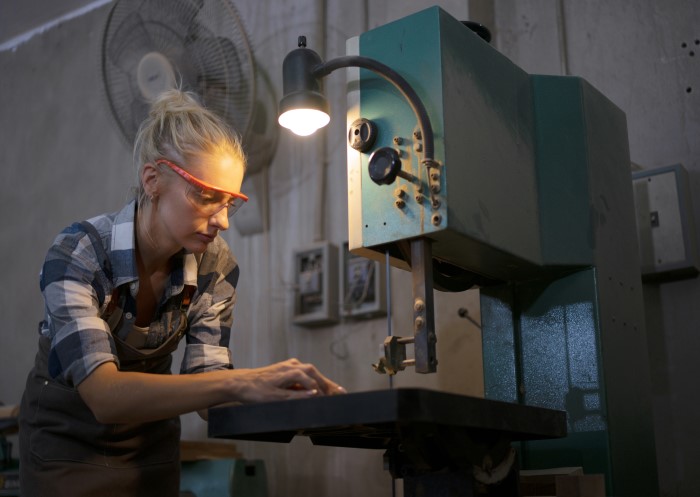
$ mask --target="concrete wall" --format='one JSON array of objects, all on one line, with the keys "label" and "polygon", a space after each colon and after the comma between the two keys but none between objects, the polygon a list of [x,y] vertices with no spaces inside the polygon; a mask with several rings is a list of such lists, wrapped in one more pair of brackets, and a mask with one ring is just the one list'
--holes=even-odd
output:
[{"label": "concrete wall", "polygon": [[[0,52],[0,157],[3,163],[0,201],[2,209],[0,257],[5,328],[0,343],[0,402],[19,404],[25,376],[35,353],[36,325],[43,315],[37,275],[48,243],[64,225],[103,212],[116,209],[127,199],[133,176],[130,151],[119,135],[103,97],[99,67],[101,34],[110,5],[102,5],[59,23],[19,45]],[[578,75],[587,79],[627,113],[632,161],[646,168],[681,162],[689,169],[693,192],[699,192],[700,71],[697,56],[689,55],[700,35],[700,8],[695,0],[590,2],[544,0],[446,1],[436,2],[457,18],[494,19],[495,46],[528,72]],[[387,387],[387,379],[370,371],[388,327],[385,319],[348,323],[312,330],[293,326],[290,321],[293,295],[291,251],[323,238],[339,245],[347,239],[345,156],[345,75],[338,70],[326,80],[334,117],[325,135],[301,140],[281,131],[276,153],[261,179],[260,199],[268,198],[268,226],[262,234],[243,236],[234,227],[225,235],[242,267],[232,349],[237,367],[255,367],[291,356],[313,362],[353,392]],[[700,461],[697,389],[699,339],[695,327],[700,285],[696,279],[649,288],[649,331],[654,378],[657,439],[662,496],[689,497],[700,494],[700,483],[693,481],[693,469]],[[272,106],[281,93],[281,60],[303,33],[312,47],[328,58],[345,54],[345,39],[435,3],[430,1],[241,0],[234,2],[246,24],[260,68],[270,76],[274,94],[266,102]],[[286,445],[239,443],[244,456],[266,460],[273,495],[388,495],[392,486],[378,452],[315,447],[303,438]],[[437,296],[440,374],[422,378],[409,372],[399,377],[396,385],[417,385],[482,396],[479,329],[456,312],[463,306],[479,320],[477,292]],[[405,335],[411,329],[409,273],[392,271],[393,331]],[[195,416],[184,416],[184,438],[206,437],[206,425]],[[700,220],[700,201],[695,202],[695,216]]]}]

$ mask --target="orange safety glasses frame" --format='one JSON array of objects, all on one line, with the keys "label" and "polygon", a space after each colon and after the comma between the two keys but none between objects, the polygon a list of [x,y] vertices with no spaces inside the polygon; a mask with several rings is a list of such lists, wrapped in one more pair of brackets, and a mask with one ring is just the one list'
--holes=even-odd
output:
[{"label": "orange safety glasses frame", "polygon": [[[187,196],[191,203],[205,215],[212,216],[225,207],[228,209],[227,213],[229,218],[239,209],[242,204],[248,201],[248,197],[241,193],[231,192],[212,185],[201,180],[195,177],[176,164],[169,160],[162,158],[155,161],[157,165],[164,165],[168,167],[197,190],[188,191]],[[222,199],[222,194],[230,196],[230,199]]]}]

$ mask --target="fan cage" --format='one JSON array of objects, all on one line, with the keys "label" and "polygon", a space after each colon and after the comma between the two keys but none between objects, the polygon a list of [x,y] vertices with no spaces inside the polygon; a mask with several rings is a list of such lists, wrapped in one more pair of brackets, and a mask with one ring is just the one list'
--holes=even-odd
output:
[{"label": "fan cage", "polygon": [[226,0],[117,0],[110,11],[103,34],[101,63],[105,93],[111,112],[124,138],[131,146],[141,123],[147,116],[153,96],[139,84],[139,64],[150,54],[156,54],[155,61],[165,61],[162,70],[144,75],[149,83],[162,84],[168,79],[164,73],[171,68],[177,88],[196,93],[204,105],[220,116],[242,137],[247,135],[251,126],[255,100],[255,65],[247,35],[241,19],[232,3]]}]

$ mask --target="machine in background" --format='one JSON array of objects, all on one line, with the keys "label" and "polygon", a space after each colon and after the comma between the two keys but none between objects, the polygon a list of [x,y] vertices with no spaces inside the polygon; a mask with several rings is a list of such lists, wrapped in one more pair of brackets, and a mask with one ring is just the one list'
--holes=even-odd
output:
[{"label": "machine in background", "polygon": [[[435,285],[464,289],[480,285],[486,398],[568,411],[568,436],[561,439],[526,443],[521,449],[523,467],[583,466],[588,473],[605,472],[610,495],[656,495],[657,483],[649,371],[625,113],[580,77],[529,75],[440,8],[431,8],[360,35],[356,48],[360,54],[390,65],[410,82],[428,109],[435,137],[436,169],[420,165],[420,142],[412,112],[392,85],[368,71],[359,70],[359,91],[350,93],[349,124],[360,118],[376,123],[376,139],[370,151],[348,150],[350,250],[380,260],[388,250],[393,265],[406,268],[426,267],[407,247],[422,239],[430,248]],[[372,178],[372,161],[378,152],[400,160],[402,173],[389,184],[380,184]]]},{"label": "machine in background", "polygon": [[[425,394],[382,392],[375,400],[392,406],[382,420],[368,419],[369,413],[334,398],[314,399],[327,405],[327,411],[306,401],[226,411],[211,410],[209,435],[282,441],[296,433],[310,435],[315,443],[386,449],[392,474],[409,478],[404,495],[448,495],[448,487],[455,481],[465,496],[474,494],[479,471],[511,466],[502,442],[520,441],[520,466],[525,469],[581,465],[588,473],[605,473],[608,495],[653,496],[658,492],[647,350],[625,114],[582,78],[528,75],[463,24],[435,6],[365,33],[348,43],[348,52],[390,67],[409,83],[426,109],[432,129],[429,137],[416,123],[416,112],[399,88],[369,69],[350,69],[348,124],[350,145],[348,151],[349,249],[354,253],[412,271],[414,284],[414,334],[391,339],[376,369],[392,374],[414,364],[418,372],[429,373],[437,369],[432,289],[457,290],[481,287],[485,398],[463,410],[477,416],[456,419],[447,399],[428,399]],[[518,495],[514,487],[493,486],[491,495]],[[371,393],[349,398],[359,407],[370,401]],[[561,434],[559,412],[566,411],[568,436]],[[414,344],[415,359],[406,359],[405,345]],[[488,425],[493,418],[504,420],[500,430]],[[288,419],[318,422],[304,427]],[[261,424],[277,411],[284,417]],[[409,408],[401,403],[412,398],[419,405]],[[430,410],[431,420],[422,419],[423,407]],[[428,138],[432,156],[425,160]],[[551,429],[541,429],[546,418]]]}]

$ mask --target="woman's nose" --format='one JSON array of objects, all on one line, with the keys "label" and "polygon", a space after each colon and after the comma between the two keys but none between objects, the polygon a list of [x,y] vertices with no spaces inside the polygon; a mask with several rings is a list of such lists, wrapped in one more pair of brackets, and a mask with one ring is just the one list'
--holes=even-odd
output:
[{"label": "woman's nose", "polygon": [[229,227],[228,209],[226,205],[224,207],[210,217],[210,222],[220,230],[223,231],[227,230]]}]

